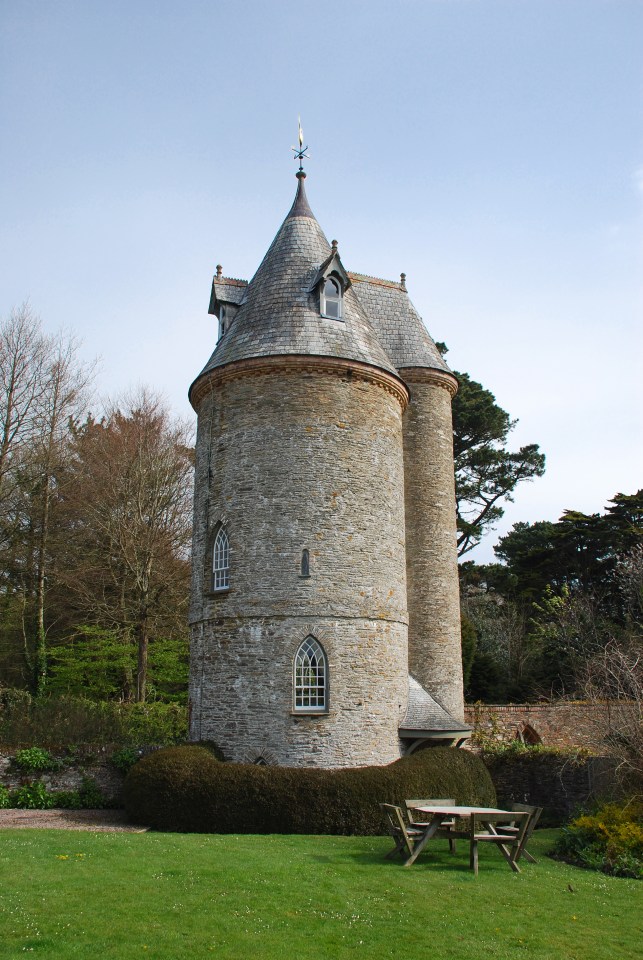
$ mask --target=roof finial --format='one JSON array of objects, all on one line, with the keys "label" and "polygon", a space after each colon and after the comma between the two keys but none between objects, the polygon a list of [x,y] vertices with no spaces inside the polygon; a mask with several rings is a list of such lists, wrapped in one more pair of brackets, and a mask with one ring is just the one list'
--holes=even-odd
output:
[{"label": "roof finial", "polygon": [[298,139],[299,149],[292,147],[294,154],[294,159],[299,161],[299,170],[297,176],[305,177],[305,174],[303,170],[303,158],[309,159],[309,155],[307,154],[308,146],[303,146],[303,131],[301,125],[300,117],[298,117]]},{"label": "roof finial", "polygon": [[402,272],[400,275],[400,285],[401,289],[405,291],[407,290],[406,285],[406,273]]},{"label": "roof finial", "polygon": [[222,265],[217,263],[216,268],[216,275],[217,279],[221,278],[222,274]]}]

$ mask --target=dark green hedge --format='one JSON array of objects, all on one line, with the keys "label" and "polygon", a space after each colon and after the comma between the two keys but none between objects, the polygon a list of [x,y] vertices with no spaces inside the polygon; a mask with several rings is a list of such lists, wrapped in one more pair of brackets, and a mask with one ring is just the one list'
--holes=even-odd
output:
[{"label": "dark green hedge", "polygon": [[481,760],[468,751],[437,747],[421,751],[388,766],[333,770],[260,766],[218,762],[208,750],[198,746],[166,748],[146,757],[130,770],[124,785],[124,803],[131,819],[160,830],[213,833],[277,833],[374,835],[384,831],[379,802],[401,803],[407,797],[454,797],[459,803],[495,805],[495,791],[489,774]]}]

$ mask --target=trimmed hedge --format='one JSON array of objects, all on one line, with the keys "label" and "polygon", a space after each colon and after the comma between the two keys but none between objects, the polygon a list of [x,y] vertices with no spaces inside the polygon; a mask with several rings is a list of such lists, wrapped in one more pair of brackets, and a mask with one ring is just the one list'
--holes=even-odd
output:
[{"label": "trimmed hedge", "polygon": [[264,833],[370,835],[383,833],[383,822],[378,802],[400,803],[407,797],[454,797],[461,804],[495,805],[496,795],[490,776],[480,758],[467,751],[438,747],[424,750],[387,766],[329,770],[314,768],[271,767],[218,762],[208,750],[198,746],[165,748],[141,760],[128,772],[123,791],[125,807],[132,820],[165,831],[216,833]]}]

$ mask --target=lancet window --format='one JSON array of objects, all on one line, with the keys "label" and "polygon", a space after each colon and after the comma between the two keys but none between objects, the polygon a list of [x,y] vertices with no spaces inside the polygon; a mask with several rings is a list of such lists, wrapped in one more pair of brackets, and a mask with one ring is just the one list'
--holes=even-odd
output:
[{"label": "lancet window", "polygon": [[342,320],[342,289],[338,280],[335,277],[331,276],[324,281],[321,297],[321,312],[323,316],[331,319]]},{"label": "lancet window", "polygon": [[325,712],[328,708],[328,667],[325,652],[314,636],[308,635],[296,652],[294,663],[294,711],[309,712]]},{"label": "lancet window", "polygon": [[221,526],[215,538],[213,549],[212,580],[212,589],[215,591],[229,589],[230,555],[229,538],[224,528]]}]

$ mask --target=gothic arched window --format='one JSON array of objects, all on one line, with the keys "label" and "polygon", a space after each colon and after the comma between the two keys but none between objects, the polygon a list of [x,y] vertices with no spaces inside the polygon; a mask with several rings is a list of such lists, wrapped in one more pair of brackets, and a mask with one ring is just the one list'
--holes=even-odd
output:
[{"label": "gothic arched window", "polygon": [[228,536],[224,528],[220,527],[215,539],[213,547],[212,580],[212,588],[214,591],[227,589],[229,585],[230,553],[229,542]]},{"label": "gothic arched window", "polygon": [[326,656],[322,647],[313,636],[309,634],[297,650],[294,661],[294,711],[309,712],[326,712],[328,708],[328,670]]},{"label": "gothic arched window", "polygon": [[323,316],[333,319],[342,320],[342,289],[339,282],[335,277],[331,276],[326,279],[323,284],[321,300],[321,312]]}]

